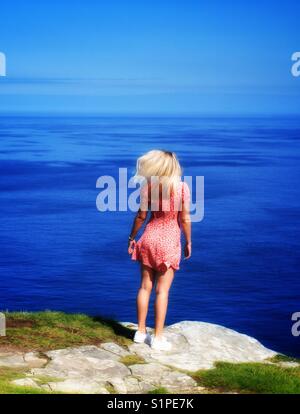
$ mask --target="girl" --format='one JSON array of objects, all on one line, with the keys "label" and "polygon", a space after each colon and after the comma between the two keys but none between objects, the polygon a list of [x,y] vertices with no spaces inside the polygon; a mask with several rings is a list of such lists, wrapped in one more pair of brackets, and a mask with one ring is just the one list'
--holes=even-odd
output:
[{"label": "girl", "polygon": [[[153,349],[170,351],[171,345],[162,335],[168,304],[168,295],[174,276],[174,272],[179,269],[181,250],[180,235],[182,230],[186,240],[184,254],[187,260],[191,255],[191,225],[189,208],[190,200],[190,194],[188,185],[181,181],[182,170],[176,156],[173,152],[157,150],[153,150],[140,157],[137,161],[137,168],[136,177],[144,179],[144,184],[141,188],[140,199],[140,207],[134,221],[128,243],[128,253],[132,255],[132,260],[138,260],[141,264],[141,283],[137,298],[137,307],[138,329],[135,334],[134,341],[138,343],[148,343]],[[155,322],[154,336],[150,337],[146,330],[146,319],[151,291],[156,281]],[[151,211],[150,219],[140,239],[136,243],[135,238],[146,219],[148,211]]]}]

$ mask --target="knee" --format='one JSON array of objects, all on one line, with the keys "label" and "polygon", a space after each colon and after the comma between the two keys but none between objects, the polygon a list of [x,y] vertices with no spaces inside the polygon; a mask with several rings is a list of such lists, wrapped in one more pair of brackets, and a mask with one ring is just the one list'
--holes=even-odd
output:
[{"label": "knee", "polygon": [[156,295],[166,296],[167,297],[169,293],[169,289],[164,287],[158,286],[156,288]]},{"label": "knee", "polygon": [[150,284],[143,284],[140,286],[140,290],[150,294],[152,290],[152,287],[154,287]]}]

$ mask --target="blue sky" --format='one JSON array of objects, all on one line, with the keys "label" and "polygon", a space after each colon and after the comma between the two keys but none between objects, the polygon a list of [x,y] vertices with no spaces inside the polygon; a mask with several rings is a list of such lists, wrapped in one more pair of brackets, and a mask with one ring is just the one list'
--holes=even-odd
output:
[{"label": "blue sky", "polygon": [[1,4],[0,27],[0,51],[7,55],[7,78],[0,77],[0,112],[118,113],[189,114],[257,114],[300,113],[300,78],[291,77],[291,54],[300,50],[300,6],[298,1],[290,0],[277,2],[269,0],[255,1],[200,1],[187,0],[117,1],[67,0],[22,1],[10,0]]}]

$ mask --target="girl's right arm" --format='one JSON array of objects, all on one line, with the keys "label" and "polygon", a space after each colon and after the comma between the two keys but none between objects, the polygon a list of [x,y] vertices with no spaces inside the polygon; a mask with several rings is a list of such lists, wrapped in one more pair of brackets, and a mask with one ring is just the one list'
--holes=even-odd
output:
[{"label": "girl's right arm", "polygon": [[142,211],[140,208],[135,217],[131,231],[129,238],[128,245],[128,253],[131,254],[132,254],[135,243],[135,240],[134,240],[138,232],[143,225],[147,217],[147,211]]},{"label": "girl's right arm", "polygon": [[184,253],[185,259],[187,259],[191,257],[192,251],[191,228],[190,207],[190,194],[188,184],[184,183],[182,202],[182,208],[180,212],[179,213],[179,217],[181,225],[182,230],[185,238],[186,243],[185,244]]},{"label": "girl's right arm", "polygon": [[134,247],[135,243],[135,238],[138,232],[143,225],[147,218],[148,210],[149,202],[148,204],[149,191],[150,191],[148,186],[145,186],[141,188],[141,202],[140,207],[135,217],[132,227],[128,242],[128,253],[132,255]]}]

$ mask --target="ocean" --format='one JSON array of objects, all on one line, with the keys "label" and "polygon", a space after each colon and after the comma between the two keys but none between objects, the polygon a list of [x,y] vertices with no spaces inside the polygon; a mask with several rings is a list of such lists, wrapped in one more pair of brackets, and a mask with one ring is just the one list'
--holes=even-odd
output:
[{"label": "ocean", "polygon": [[[127,240],[134,215],[132,211],[99,212],[96,207],[96,198],[100,191],[96,186],[97,178],[104,175],[118,177],[118,168],[128,168],[129,176],[134,173],[136,158],[148,149],[161,148],[176,152],[184,168],[184,175],[204,176],[204,219],[193,225],[193,257],[183,262],[172,287],[167,318],[168,324],[183,320],[199,320],[223,325],[254,337],[267,346],[279,352],[300,357],[300,338],[292,335],[292,314],[300,310],[300,185],[300,119],[295,117],[155,117],[129,116],[83,117],[1,116],[0,121],[1,209],[0,288],[0,310],[60,310],[112,317],[124,321],[136,321],[135,298],[140,278],[138,264],[131,261],[127,253]],[[153,325],[153,297],[147,324]]]}]

